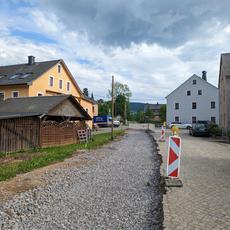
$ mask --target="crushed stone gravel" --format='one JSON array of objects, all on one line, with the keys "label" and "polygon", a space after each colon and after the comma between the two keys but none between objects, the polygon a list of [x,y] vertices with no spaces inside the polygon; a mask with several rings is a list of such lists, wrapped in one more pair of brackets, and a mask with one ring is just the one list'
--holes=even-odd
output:
[{"label": "crushed stone gravel", "polygon": [[[121,141],[113,142],[99,149],[84,153],[86,158],[93,159],[98,151],[105,153],[105,157],[88,166],[80,168],[60,168],[48,173],[44,177],[50,184],[38,187],[15,196],[13,199],[0,203],[0,229],[107,229],[162,229],[163,217],[162,202],[163,198],[160,171],[161,159],[156,150],[156,147],[146,132],[139,130],[130,130]],[[71,160],[78,160],[76,156]]]}]

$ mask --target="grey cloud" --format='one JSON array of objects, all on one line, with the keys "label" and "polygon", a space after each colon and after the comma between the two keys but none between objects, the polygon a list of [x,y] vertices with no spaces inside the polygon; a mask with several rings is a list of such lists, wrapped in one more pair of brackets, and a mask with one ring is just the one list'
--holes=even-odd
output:
[{"label": "grey cloud", "polygon": [[164,46],[176,46],[181,44],[194,37],[202,36],[203,33],[201,25],[210,21],[214,18],[220,21],[224,24],[229,22],[230,16],[229,12],[230,6],[230,0],[224,0],[220,1],[214,0],[166,0],[162,1],[154,0],[101,0],[55,0],[41,0],[40,3],[42,8],[55,13],[61,22],[62,21],[68,29],[87,34],[90,40],[96,43],[101,43],[105,45],[120,46],[129,46],[131,42],[139,43],[143,42],[150,43],[157,43]]}]

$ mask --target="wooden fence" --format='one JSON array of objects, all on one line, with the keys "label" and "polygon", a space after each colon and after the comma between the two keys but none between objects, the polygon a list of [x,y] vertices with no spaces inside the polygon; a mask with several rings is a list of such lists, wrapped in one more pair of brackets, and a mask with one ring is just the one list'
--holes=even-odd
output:
[{"label": "wooden fence", "polygon": [[87,129],[84,122],[64,122],[60,123],[53,121],[41,121],[37,118],[30,117],[28,118],[20,118],[12,119],[0,120],[0,154],[1,152],[5,153],[28,149],[35,147],[40,147],[57,146],[69,144],[78,143],[79,141],[77,130]]},{"label": "wooden fence", "polygon": [[86,126],[84,122],[64,122],[60,123],[53,121],[43,121],[41,124],[41,138],[40,143],[41,147],[56,146],[71,144],[79,142],[78,134],[77,131],[81,129],[86,129]]},{"label": "wooden fence", "polygon": [[33,147],[37,147],[39,144],[39,120],[40,119],[31,117],[32,118],[20,118],[12,119],[0,120],[0,152],[4,152],[4,153],[17,151],[23,149],[28,149]]}]

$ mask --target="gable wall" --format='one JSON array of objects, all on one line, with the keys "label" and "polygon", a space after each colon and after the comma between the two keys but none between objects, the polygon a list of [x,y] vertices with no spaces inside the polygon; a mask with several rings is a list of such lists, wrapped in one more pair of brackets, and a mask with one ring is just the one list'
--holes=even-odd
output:
[{"label": "gable wall", "polygon": [[[172,94],[167,97],[167,122],[169,123],[175,121],[175,116],[179,116],[179,122],[192,123],[192,117],[195,116],[197,120],[211,120],[211,117],[216,117],[216,122],[219,123],[219,93],[218,89],[209,84],[200,78],[194,76],[188,81],[183,85],[172,93]],[[197,109],[192,109],[192,102],[197,102]],[[216,105],[215,109],[211,109],[211,101],[215,101],[215,105]],[[175,103],[179,103],[179,108],[177,111],[175,108]],[[193,79],[197,79],[197,84],[195,85],[192,84]],[[187,92],[189,89],[191,92],[191,96],[187,96]],[[202,90],[202,95],[198,95],[198,90]]]},{"label": "gable wall", "polygon": [[[65,94],[71,94],[76,97],[80,97],[80,93],[76,87],[75,86],[68,73],[63,66],[62,64],[61,67],[61,73],[58,73],[58,64],[57,64],[49,70],[40,77],[33,81],[32,84],[29,89],[29,96],[37,96],[39,92],[43,93],[45,95]],[[52,86],[49,85],[49,78],[51,75],[54,79],[54,85]],[[63,85],[62,89],[59,88],[59,80],[63,80]],[[67,84],[68,80],[70,83],[70,91],[67,91]]]}]

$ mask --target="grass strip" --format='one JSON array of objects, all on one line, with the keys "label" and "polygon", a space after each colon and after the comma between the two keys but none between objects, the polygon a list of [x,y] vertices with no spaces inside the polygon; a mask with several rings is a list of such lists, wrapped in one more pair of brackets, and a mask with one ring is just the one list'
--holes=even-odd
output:
[{"label": "grass strip", "polygon": [[[11,178],[16,176],[17,174],[24,173],[31,171],[34,169],[46,166],[54,163],[63,161],[63,160],[72,156],[77,150],[86,149],[94,149],[99,147],[111,141],[111,133],[103,133],[101,134],[95,134],[92,141],[87,144],[83,143],[73,144],[63,146],[55,147],[40,148],[31,150],[15,152],[15,153],[4,154],[0,154],[0,181],[4,181]],[[124,134],[124,130],[117,130],[113,133],[115,137]],[[7,159],[11,159],[8,162]],[[3,161],[6,160],[6,163]]]}]

